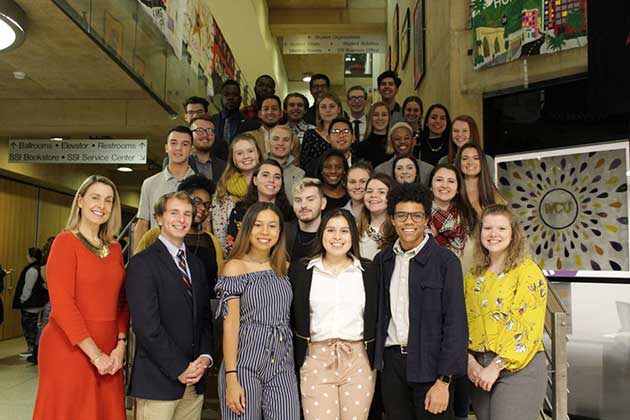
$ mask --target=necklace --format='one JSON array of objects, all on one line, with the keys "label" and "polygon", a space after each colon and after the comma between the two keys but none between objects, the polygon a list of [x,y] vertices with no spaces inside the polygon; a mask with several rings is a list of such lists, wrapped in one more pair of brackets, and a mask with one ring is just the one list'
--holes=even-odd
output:
[{"label": "necklace", "polygon": [[268,258],[264,260],[259,260],[254,258],[247,254],[243,254],[245,255],[243,256],[245,259],[258,264],[263,264],[268,263],[270,259]]},{"label": "necklace", "polygon": [[370,238],[379,244],[381,244],[384,239],[382,232],[380,231],[380,227],[376,228],[371,225],[369,227],[368,225],[367,233]]},{"label": "necklace", "polygon": [[109,256],[110,251],[108,245],[104,243],[98,247],[93,245],[80,231],[76,231],[76,236],[84,246],[85,246],[94,254],[101,259]]},{"label": "necklace", "polygon": [[440,138],[440,143],[439,147],[435,148],[432,145],[430,139],[427,139],[427,144],[429,148],[432,152],[436,152],[441,150],[444,144],[443,143]]}]

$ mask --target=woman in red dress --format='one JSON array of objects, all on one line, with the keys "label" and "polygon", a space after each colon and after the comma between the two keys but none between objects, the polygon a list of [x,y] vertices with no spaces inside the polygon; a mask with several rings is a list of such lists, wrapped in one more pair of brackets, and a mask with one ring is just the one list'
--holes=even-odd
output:
[{"label": "woman in red dress", "polygon": [[121,248],[114,238],[121,224],[120,199],[115,186],[108,178],[94,175],[85,180],[75,195],[66,229],[56,237],[50,252],[47,268],[48,285],[52,309],[49,322],[43,331],[40,341],[39,366],[39,384],[33,419],[59,420],[78,419],[103,420],[125,420],[123,376],[122,372],[129,318],[123,284],[125,274]]}]

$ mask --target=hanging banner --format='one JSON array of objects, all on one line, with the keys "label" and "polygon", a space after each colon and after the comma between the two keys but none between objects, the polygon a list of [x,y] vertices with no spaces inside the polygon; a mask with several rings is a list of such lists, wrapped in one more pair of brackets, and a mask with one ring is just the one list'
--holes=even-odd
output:
[{"label": "hanging banner", "polygon": [[480,69],[515,60],[520,57],[552,53],[568,49],[585,46],[587,42],[586,0],[471,0],[474,68]]},{"label": "hanging banner", "polygon": [[147,139],[135,140],[122,139],[110,140],[76,139],[70,140],[56,141],[37,139],[10,139],[9,148],[8,163],[30,163],[93,164],[146,164],[147,144]]},{"label": "hanging banner", "polygon": [[498,189],[522,224],[528,239],[533,259],[548,276],[573,277],[603,277],[630,278],[630,231],[628,225],[630,214],[630,197],[628,193],[628,176],[630,172],[628,140],[612,143],[500,156],[495,157]]}]

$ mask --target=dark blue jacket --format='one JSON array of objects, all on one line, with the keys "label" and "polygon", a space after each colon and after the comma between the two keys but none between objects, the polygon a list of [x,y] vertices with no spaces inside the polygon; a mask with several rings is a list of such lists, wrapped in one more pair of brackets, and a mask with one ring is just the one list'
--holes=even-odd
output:
[{"label": "dark blue jacket", "polygon": [[[186,386],[177,379],[180,374],[185,371],[189,364],[203,354],[212,355],[210,289],[203,264],[191,251],[186,252],[187,263],[192,279],[192,297],[188,292],[182,278],[182,274],[165,245],[158,239],[149,247],[131,258],[126,270],[126,294],[130,310],[133,329],[136,335],[136,346],[134,362],[129,385],[128,395],[133,397],[156,400],[176,400],[182,398]],[[197,394],[203,394],[206,386],[205,375],[195,386]]]},{"label": "dark blue jacket", "polygon": [[[451,251],[440,246],[432,237],[427,242],[417,255],[409,262],[409,326],[407,364],[407,381],[417,383],[433,382],[441,375],[466,375],[467,357],[468,331],[463,288],[463,277],[460,261]],[[373,261],[379,266],[379,306],[374,367],[383,370],[383,355],[388,327],[391,317],[389,290],[394,269],[396,256],[391,246],[378,254]]]}]

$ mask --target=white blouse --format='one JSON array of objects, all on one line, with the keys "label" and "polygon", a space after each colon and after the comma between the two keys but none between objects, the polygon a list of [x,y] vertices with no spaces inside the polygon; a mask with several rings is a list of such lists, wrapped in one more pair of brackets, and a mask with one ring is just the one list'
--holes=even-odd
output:
[{"label": "white blouse", "polygon": [[313,268],[313,274],[310,295],[310,337],[313,342],[323,341],[329,339],[340,339],[352,341],[362,340],[364,336],[364,325],[365,293],[362,274],[363,268],[359,260],[353,257],[353,262],[340,273],[334,274],[324,268],[321,257],[313,259],[309,263],[307,269]]}]

